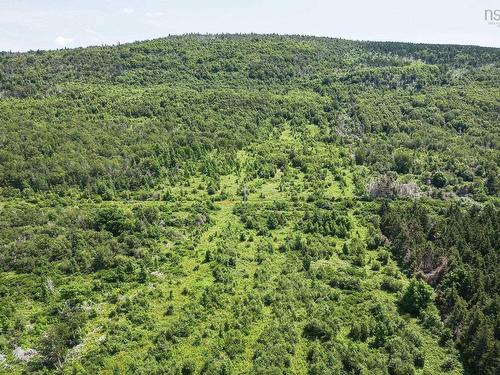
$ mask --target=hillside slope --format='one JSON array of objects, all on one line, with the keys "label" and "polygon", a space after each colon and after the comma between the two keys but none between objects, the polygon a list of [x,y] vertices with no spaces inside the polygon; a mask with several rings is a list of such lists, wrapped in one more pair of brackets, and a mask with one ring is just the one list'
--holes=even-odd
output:
[{"label": "hillside slope", "polygon": [[497,374],[500,370],[499,280],[500,220],[500,50],[481,47],[368,42],[309,37],[266,35],[186,35],[116,46],[0,54],[0,372],[111,374]]}]

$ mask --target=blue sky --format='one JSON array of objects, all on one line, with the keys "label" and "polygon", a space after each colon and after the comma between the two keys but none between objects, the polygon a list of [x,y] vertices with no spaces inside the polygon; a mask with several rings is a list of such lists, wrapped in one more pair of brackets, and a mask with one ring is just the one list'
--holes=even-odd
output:
[{"label": "blue sky", "polygon": [[87,0],[83,1],[65,0],[0,0],[0,51],[19,51],[120,43],[191,32],[204,33],[241,32],[318,35],[363,40],[382,40],[439,43],[471,44],[500,47],[500,24],[491,24],[484,20],[485,9],[500,9],[500,1],[482,0],[421,0],[417,1],[391,0],[366,1],[352,0],[341,1],[329,0],[205,0],[139,0]]}]

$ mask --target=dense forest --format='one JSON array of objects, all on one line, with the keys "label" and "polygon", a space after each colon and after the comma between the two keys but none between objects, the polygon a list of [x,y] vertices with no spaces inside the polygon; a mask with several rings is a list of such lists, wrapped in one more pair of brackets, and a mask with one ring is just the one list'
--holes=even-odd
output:
[{"label": "dense forest", "polygon": [[11,374],[378,374],[382,375],[447,374],[497,375],[500,365],[500,49],[469,46],[350,41],[341,39],[269,35],[185,35],[123,45],[0,54],[0,373]]}]

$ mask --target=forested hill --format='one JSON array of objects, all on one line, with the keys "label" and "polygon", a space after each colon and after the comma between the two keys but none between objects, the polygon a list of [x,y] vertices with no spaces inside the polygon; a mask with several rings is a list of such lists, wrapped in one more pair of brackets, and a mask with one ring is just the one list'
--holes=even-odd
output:
[{"label": "forested hill", "polygon": [[499,49],[470,46],[434,45],[399,43],[359,42],[337,39],[284,36],[234,35],[208,36],[193,35],[175,37],[115,46],[68,49],[50,52],[40,51],[25,53],[4,53],[0,55],[2,69],[1,83],[4,96],[25,97],[55,94],[59,84],[71,82],[115,84],[140,87],[166,84],[190,87],[264,88],[270,91],[287,91],[296,87],[317,90],[320,85],[330,82],[352,83],[391,88],[414,86],[418,88],[437,83],[454,85],[467,79],[483,83],[492,80],[500,57]]},{"label": "forested hill", "polygon": [[500,211],[500,49],[466,46],[352,41],[326,38],[267,35],[185,35],[115,46],[0,54],[0,373],[152,374],[498,374],[500,370]]}]

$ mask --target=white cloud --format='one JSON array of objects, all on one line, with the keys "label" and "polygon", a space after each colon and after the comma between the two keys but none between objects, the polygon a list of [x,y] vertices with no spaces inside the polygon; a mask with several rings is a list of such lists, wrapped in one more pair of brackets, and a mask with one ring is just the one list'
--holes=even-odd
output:
[{"label": "white cloud", "polygon": [[128,14],[132,14],[134,11],[134,9],[128,8],[123,8],[122,11],[122,13]]},{"label": "white cloud", "polygon": [[146,17],[155,18],[157,18],[162,16],[165,14],[162,12],[149,12],[145,13]]},{"label": "white cloud", "polygon": [[54,42],[56,45],[61,47],[69,45],[73,43],[74,41],[74,39],[61,36],[57,36],[54,40]]}]

